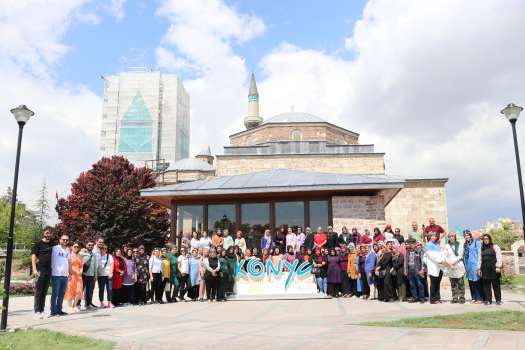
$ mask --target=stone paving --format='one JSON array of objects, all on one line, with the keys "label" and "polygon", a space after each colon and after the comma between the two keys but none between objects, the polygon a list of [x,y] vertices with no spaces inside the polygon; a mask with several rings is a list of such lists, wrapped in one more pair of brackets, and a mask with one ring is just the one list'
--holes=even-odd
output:
[{"label": "stone paving", "polygon": [[505,303],[501,306],[490,306],[467,304],[461,305],[446,303],[440,305],[399,303],[382,303],[375,301],[366,301],[354,298],[344,299],[279,300],[261,301],[230,301],[222,303],[181,302],[172,304],[139,306],[97,310],[55,318],[40,320],[33,318],[31,297],[11,298],[9,325],[30,325],[36,328],[44,328],[62,331],[66,333],[97,337],[115,341],[118,349],[219,349],[261,347],[269,349],[366,349],[451,349],[495,349],[508,350],[525,348],[525,333],[521,332],[399,328],[385,328],[358,326],[360,322],[379,320],[392,320],[412,316],[426,316],[467,312],[506,309],[525,311],[525,295],[508,292],[503,293]]}]

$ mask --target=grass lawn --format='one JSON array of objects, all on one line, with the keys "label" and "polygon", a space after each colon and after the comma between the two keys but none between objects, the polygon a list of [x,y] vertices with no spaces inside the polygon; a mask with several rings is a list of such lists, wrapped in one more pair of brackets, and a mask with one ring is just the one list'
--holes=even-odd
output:
[{"label": "grass lawn", "polygon": [[511,278],[513,279],[512,282],[513,285],[525,285],[525,275],[515,275]]},{"label": "grass lawn", "polygon": [[388,327],[404,327],[427,328],[449,328],[472,329],[504,330],[517,331],[525,331],[525,312],[502,310],[491,312],[472,312],[453,315],[448,315],[428,317],[419,317],[400,319],[402,320],[379,322],[369,322],[363,323],[360,325]]},{"label": "grass lawn", "polygon": [[78,350],[82,349],[99,350],[107,350],[112,349],[114,344],[109,341],[95,339],[86,337],[74,336],[68,336],[62,333],[45,330],[30,330],[26,331],[21,331],[13,333],[0,333],[0,349],[4,350],[26,350],[30,349],[47,350]]}]

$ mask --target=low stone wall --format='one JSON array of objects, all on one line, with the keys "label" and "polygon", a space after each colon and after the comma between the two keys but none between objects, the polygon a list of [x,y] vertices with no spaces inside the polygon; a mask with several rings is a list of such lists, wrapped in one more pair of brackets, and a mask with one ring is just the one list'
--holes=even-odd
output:
[{"label": "low stone wall", "polygon": [[385,174],[384,154],[380,153],[368,153],[366,154],[344,154],[284,155],[238,155],[232,156],[218,155],[216,159],[216,175],[219,176],[244,174],[271,169],[281,168],[299,170],[311,172],[321,172],[351,174]]},{"label": "low stone wall", "polygon": [[393,227],[399,227],[404,235],[411,231],[411,224],[415,221],[421,228],[421,224],[428,225],[428,219],[431,217],[435,218],[437,224],[441,225],[446,230],[448,230],[448,218],[445,188],[446,179],[438,180],[407,180],[404,187],[392,200],[385,208],[385,212],[386,222],[392,224]]},{"label": "low stone wall", "polygon": [[355,226],[361,233],[366,228],[372,230],[375,226],[384,227],[385,223],[384,198],[383,196],[333,196],[332,199],[333,221],[334,230],[337,232],[341,232],[342,227],[345,226],[350,230]]}]

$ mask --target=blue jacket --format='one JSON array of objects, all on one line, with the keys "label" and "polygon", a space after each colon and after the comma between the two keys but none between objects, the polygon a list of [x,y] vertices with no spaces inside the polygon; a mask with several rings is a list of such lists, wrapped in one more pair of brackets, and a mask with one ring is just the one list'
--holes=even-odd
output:
[{"label": "blue jacket", "polygon": [[478,240],[473,240],[469,246],[465,242],[464,251],[464,264],[466,272],[466,275],[469,280],[474,282],[479,280],[479,276],[477,272],[477,268],[480,257],[481,247],[481,242]]},{"label": "blue jacket", "polygon": [[270,244],[268,250],[272,249],[274,247],[274,243],[272,239],[271,238],[267,239],[264,235],[261,239],[261,246],[260,248],[262,253],[262,249],[265,249],[266,247],[267,240],[271,241],[270,242]]}]

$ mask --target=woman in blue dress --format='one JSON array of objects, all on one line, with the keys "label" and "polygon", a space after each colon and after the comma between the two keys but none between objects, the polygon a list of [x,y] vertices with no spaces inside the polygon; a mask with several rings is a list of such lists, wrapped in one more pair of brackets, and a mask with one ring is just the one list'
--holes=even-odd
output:
[{"label": "woman in blue dress", "polygon": [[463,260],[469,285],[472,301],[472,303],[482,303],[484,298],[483,287],[482,282],[478,273],[477,268],[481,252],[481,242],[473,237],[471,232],[465,229],[464,233],[465,243],[464,242]]},{"label": "woman in blue dress", "polygon": [[200,258],[198,254],[198,249],[192,249],[192,254],[189,260],[189,279],[190,289],[189,296],[193,301],[197,300],[199,292],[200,276]]}]

